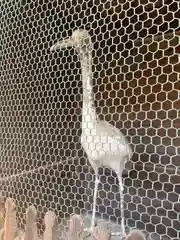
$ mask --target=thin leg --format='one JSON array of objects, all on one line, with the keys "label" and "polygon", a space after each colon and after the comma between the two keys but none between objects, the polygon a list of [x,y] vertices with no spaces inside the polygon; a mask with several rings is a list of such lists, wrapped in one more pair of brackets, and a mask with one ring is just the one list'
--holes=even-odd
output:
[{"label": "thin leg", "polygon": [[96,169],[95,172],[95,186],[93,200],[93,208],[92,217],[91,226],[91,230],[93,231],[95,223],[95,219],[96,207],[97,196],[98,188],[99,181],[98,174],[98,169]]},{"label": "thin leg", "polygon": [[124,211],[124,197],[123,190],[124,192],[123,181],[122,176],[119,174],[117,174],[118,179],[119,183],[119,188],[120,198],[120,202],[121,218],[121,225],[122,237],[126,236],[125,230],[125,226]]}]

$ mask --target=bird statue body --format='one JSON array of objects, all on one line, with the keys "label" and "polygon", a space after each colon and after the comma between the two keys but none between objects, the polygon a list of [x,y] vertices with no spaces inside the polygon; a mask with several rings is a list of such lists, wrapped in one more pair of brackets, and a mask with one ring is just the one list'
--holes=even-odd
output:
[{"label": "bird statue body", "polygon": [[92,55],[93,45],[89,34],[86,30],[80,29],[76,29],[73,33],[71,37],[58,42],[51,47],[51,52],[60,49],[64,49],[68,47],[74,47],[79,57],[81,64],[83,87],[83,97],[82,120],[82,126],[81,143],[95,172],[95,185],[93,201],[93,208],[91,226],[91,230],[93,230],[95,223],[96,201],[99,181],[98,176],[98,169],[102,166],[106,166],[110,168],[116,172],[119,182],[120,199],[121,217],[121,221],[122,235],[125,235],[124,218],[123,211],[124,213],[123,203],[124,201],[123,196],[123,192],[122,173],[124,169],[124,165],[126,161],[130,159],[132,155],[132,150],[123,134],[122,134],[120,130],[108,123],[108,122],[99,120],[96,114],[94,103],[92,88]]}]

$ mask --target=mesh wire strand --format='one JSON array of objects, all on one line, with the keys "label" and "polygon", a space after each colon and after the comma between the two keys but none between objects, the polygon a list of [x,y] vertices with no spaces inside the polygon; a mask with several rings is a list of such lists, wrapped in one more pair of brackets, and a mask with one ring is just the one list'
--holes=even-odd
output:
[{"label": "mesh wire strand", "polygon": [[[96,0],[89,1],[27,0],[2,0],[0,4],[0,135],[0,178],[2,194],[16,199],[18,207],[18,222],[20,228],[24,228],[25,221],[24,217],[25,209],[29,204],[34,204],[38,210],[38,228],[41,235],[44,228],[42,218],[48,209],[55,210],[60,222],[69,217],[71,213],[90,214],[92,210],[93,183],[93,171],[80,144],[81,126],[82,91],[81,70],[76,53],[72,48],[51,54],[49,49],[57,40],[71,35],[76,28],[83,28],[89,31],[94,44],[93,59],[93,88],[96,110],[99,117],[111,123],[122,131],[132,145],[134,152],[131,162],[131,166],[126,168],[124,176],[125,190],[125,214],[126,226],[130,228],[136,228],[147,231],[156,239],[179,239],[180,214],[180,186],[179,168],[180,142],[180,86],[179,73],[180,31],[179,27],[180,11],[180,4],[178,0],[129,0],[114,0],[110,1]],[[102,218],[110,221],[120,223],[119,196],[116,176],[110,169],[100,169],[101,183],[99,189],[97,208],[98,215]]]}]

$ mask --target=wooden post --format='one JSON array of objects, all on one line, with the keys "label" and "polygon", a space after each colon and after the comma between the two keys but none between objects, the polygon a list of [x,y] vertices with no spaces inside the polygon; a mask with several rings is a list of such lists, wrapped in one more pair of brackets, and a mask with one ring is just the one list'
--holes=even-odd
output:
[{"label": "wooden post", "polygon": [[8,198],[5,203],[5,208],[6,212],[5,216],[4,233],[4,240],[12,240],[16,237],[17,229],[18,231],[17,227],[16,212],[16,205],[13,199],[12,198]]},{"label": "wooden post", "polygon": [[37,229],[36,220],[37,212],[35,207],[33,206],[31,206],[27,209],[26,214],[26,224],[25,231],[24,240],[37,240],[38,238]]}]

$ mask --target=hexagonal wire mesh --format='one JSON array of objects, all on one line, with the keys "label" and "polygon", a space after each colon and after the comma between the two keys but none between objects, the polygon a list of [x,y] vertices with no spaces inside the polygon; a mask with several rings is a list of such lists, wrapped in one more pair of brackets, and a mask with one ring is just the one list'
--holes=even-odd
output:
[{"label": "hexagonal wire mesh", "polygon": [[[37,207],[39,214],[39,222],[38,227],[41,234],[43,229],[42,217],[49,207],[55,211],[60,220],[65,219],[73,212],[84,214],[92,212],[92,201],[94,181],[94,173],[80,144],[81,126],[82,91],[81,66],[74,49],[51,53],[49,49],[57,40],[71,35],[73,30],[80,28],[88,29],[94,43],[93,60],[93,88],[96,112],[100,119],[104,119],[121,130],[133,146],[134,154],[131,161],[132,165],[124,171],[125,199],[125,212],[126,226],[144,230],[153,235],[155,239],[179,239],[180,213],[179,161],[180,147],[180,118],[179,44],[179,33],[180,4],[178,0],[113,0],[109,1],[103,0],[69,0],[63,1],[54,0],[50,1],[46,0],[2,0],[0,4],[1,47],[0,64],[1,89],[0,94],[0,148],[1,190],[5,196],[10,196],[16,199],[18,206],[18,220],[20,229],[24,227],[24,210],[29,204],[33,204]],[[119,193],[115,173],[103,167],[100,171],[101,181],[97,203],[97,212],[101,218],[120,223],[120,211],[117,207],[119,200]]]}]

